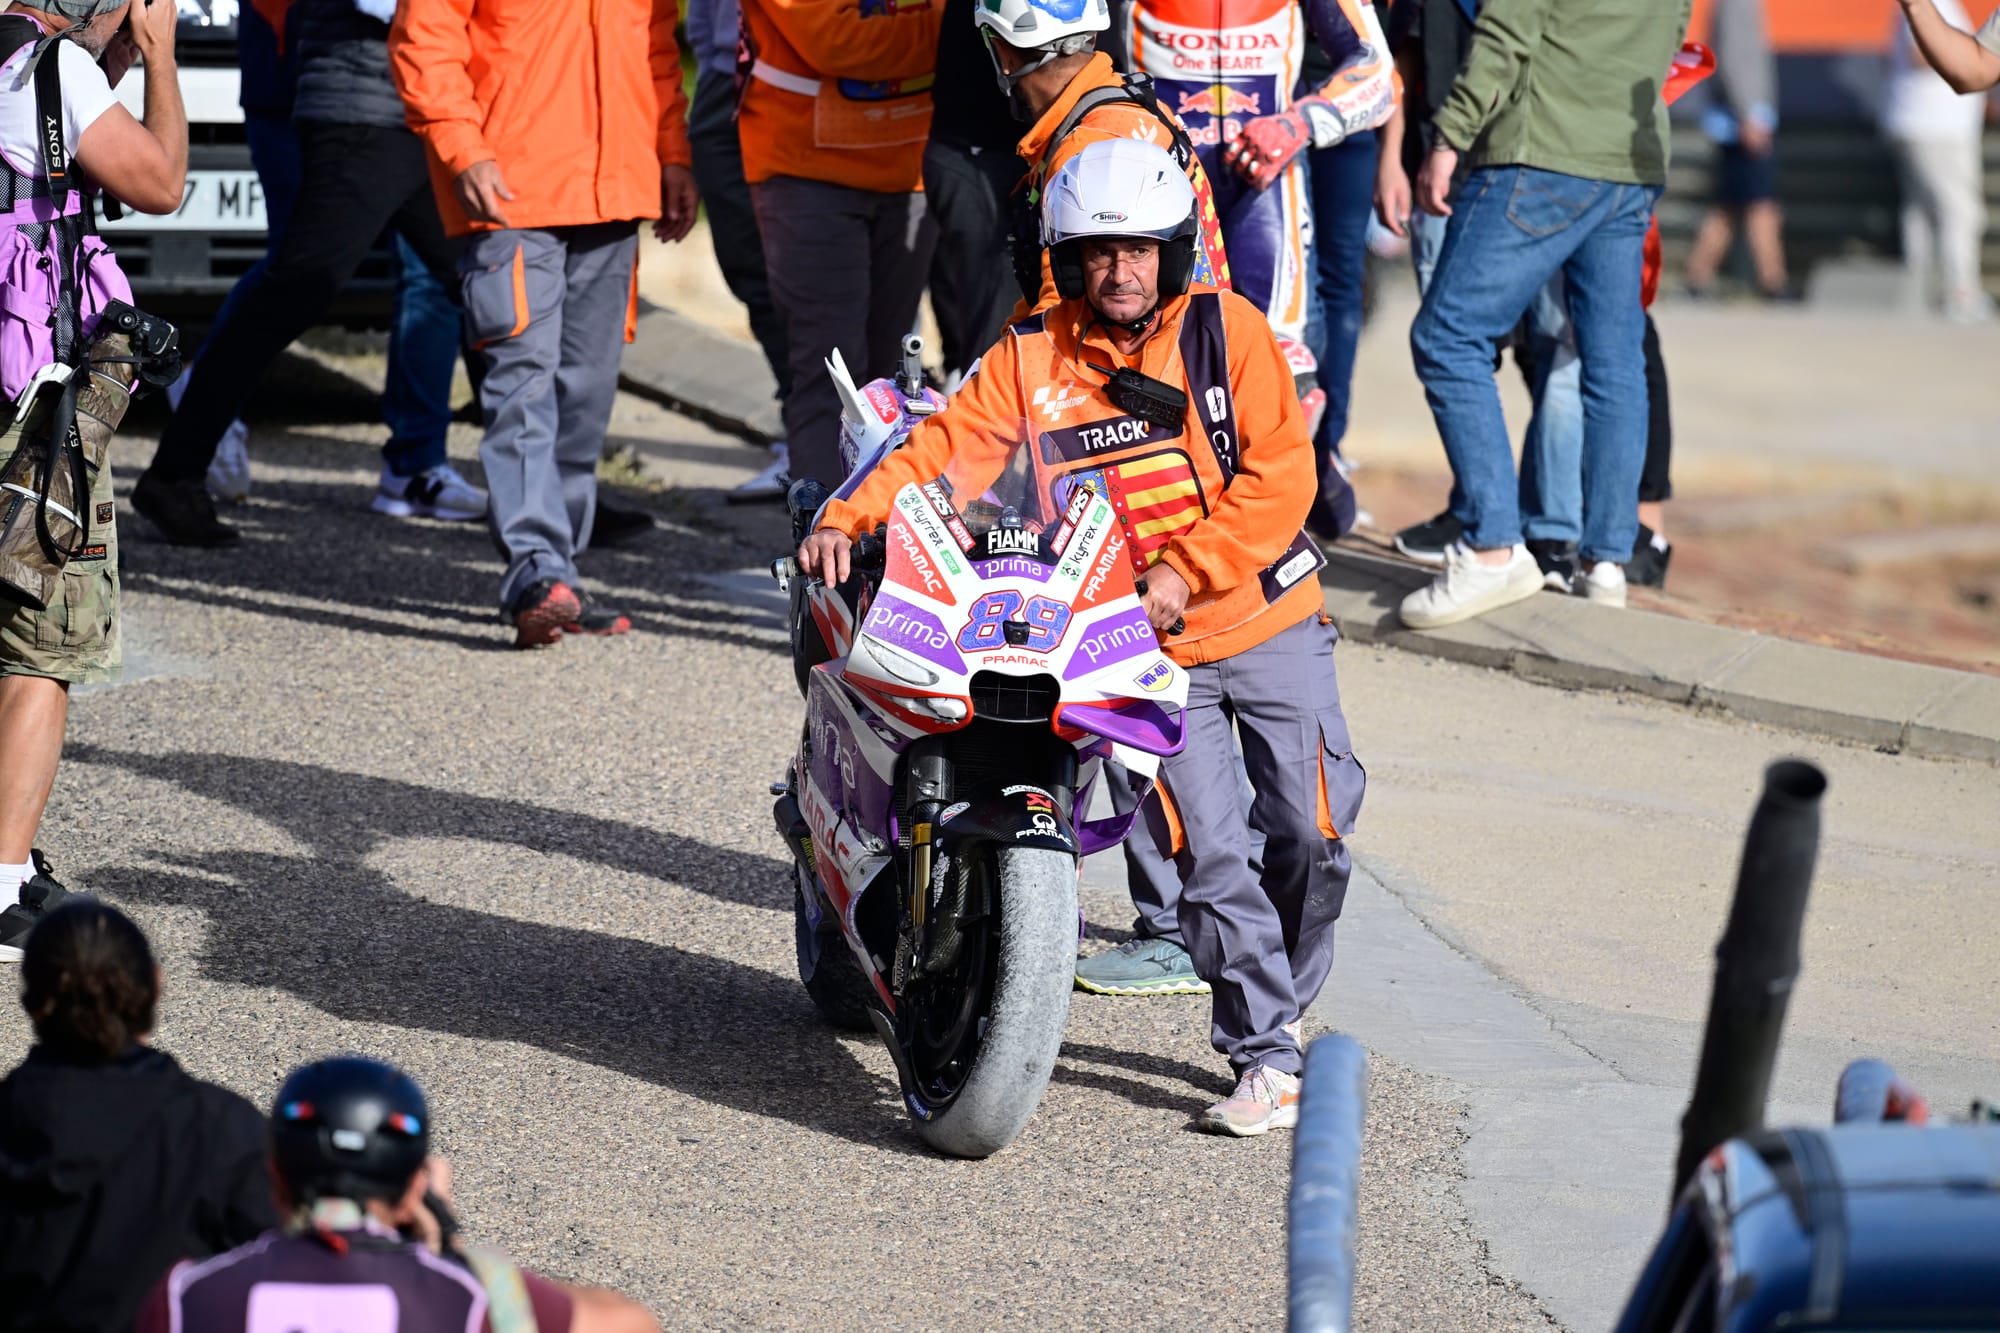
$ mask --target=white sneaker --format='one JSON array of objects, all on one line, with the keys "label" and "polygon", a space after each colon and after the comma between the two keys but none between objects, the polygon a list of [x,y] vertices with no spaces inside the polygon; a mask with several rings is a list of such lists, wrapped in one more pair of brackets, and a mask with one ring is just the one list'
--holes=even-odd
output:
[{"label": "white sneaker", "polygon": [[1297,1126],[1301,1081],[1299,1076],[1270,1069],[1258,1063],[1245,1071],[1231,1097],[1204,1110],[1197,1119],[1197,1126],[1206,1132],[1242,1137],[1260,1135],[1273,1129],[1292,1128]]},{"label": "white sneaker", "polygon": [[220,440],[206,475],[206,488],[214,499],[230,503],[239,503],[247,499],[251,486],[251,469],[247,446],[248,427],[240,418],[233,421]]},{"label": "white sneaker", "polygon": [[731,503],[748,503],[785,499],[790,483],[788,445],[781,441],[770,445],[772,461],[754,477],[729,491],[725,498]]},{"label": "white sneaker", "polygon": [[1609,561],[1598,561],[1575,580],[1576,591],[1590,602],[1623,608],[1627,603],[1627,584],[1623,566]]},{"label": "white sneaker", "polygon": [[[239,502],[247,498],[250,488],[250,465],[247,450],[248,426],[239,418],[232,421],[219,442],[206,476],[206,488],[213,498],[227,502]],[[172,409],[178,409],[191,378],[192,368],[188,367],[167,387],[166,394]]]},{"label": "white sneaker", "polygon": [[396,517],[422,517],[453,521],[472,521],[486,518],[488,506],[488,494],[467,481],[447,462],[412,477],[399,477],[385,466],[371,507],[375,512]]},{"label": "white sneaker", "polygon": [[1544,587],[1541,570],[1523,543],[1510,547],[1510,558],[1504,565],[1487,565],[1479,560],[1473,550],[1460,541],[1448,548],[1443,569],[1431,584],[1408,595],[1400,606],[1400,619],[1412,629],[1433,629],[1464,621],[1532,597]]}]

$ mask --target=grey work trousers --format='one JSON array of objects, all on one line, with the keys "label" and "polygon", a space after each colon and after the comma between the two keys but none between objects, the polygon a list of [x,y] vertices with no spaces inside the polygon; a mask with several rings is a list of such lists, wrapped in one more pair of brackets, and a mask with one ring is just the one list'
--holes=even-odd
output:
[{"label": "grey work trousers", "polygon": [[[1233,657],[1188,668],[1187,744],[1181,753],[1163,761],[1161,777],[1181,821],[1186,843],[1175,859],[1183,884],[1178,920],[1197,973],[1212,986],[1212,1042],[1239,1075],[1258,1063],[1296,1075],[1304,1066],[1298,1039],[1284,1030],[1315,1000],[1330,971],[1335,923],[1342,908],[1351,866],[1345,842],[1322,833],[1323,816],[1340,836],[1351,833],[1365,789],[1365,774],[1352,753],[1333,660],[1335,629],[1314,616]],[[1232,722],[1254,794],[1246,820],[1235,765],[1221,761],[1233,745]],[[1262,876],[1251,868],[1251,826],[1265,835]]]},{"label": "grey work trousers", "polygon": [[596,472],[613,404],[635,273],[638,223],[624,221],[544,229],[509,229],[475,235],[460,264],[469,334],[488,362],[480,396],[486,431],[479,450],[491,500],[488,522],[507,565],[500,591],[500,606],[509,609],[528,586],[543,579],[577,583],[576,554],[588,545],[596,502]]},{"label": "grey work trousers", "polygon": [[814,478],[834,487],[843,479],[838,442],[840,402],[822,363],[837,348],[857,384],[893,373],[901,339],[914,328],[934,240],[922,193],[883,193],[781,175],[750,186],[767,267],[772,299],[784,330],[792,374],[783,409],[793,479]]},{"label": "grey work trousers", "polygon": [[[1161,849],[1172,843],[1157,791],[1149,795],[1122,846],[1127,872],[1127,889],[1137,914],[1133,929],[1140,937],[1168,941],[1186,948],[1179,924],[1179,907],[1182,890],[1179,872],[1172,856]],[[1245,771],[1241,752],[1232,743],[1232,760],[1237,773],[1240,805],[1247,823],[1254,794]],[[1262,876],[1263,834],[1250,823],[1250,867],[1253,875]]]}]

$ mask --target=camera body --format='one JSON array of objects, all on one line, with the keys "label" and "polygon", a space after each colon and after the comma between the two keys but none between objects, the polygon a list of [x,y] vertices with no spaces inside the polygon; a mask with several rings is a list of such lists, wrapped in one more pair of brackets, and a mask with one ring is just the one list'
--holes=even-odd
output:
[{"label": "camera body", "polygon": [[[92,361],[102,361],[103,339],[121,334],[129,346],[129,357],[139,384],[155,388],[163,387],[179,376],[182,364],[178,330],[170,321],[144,312],[123,301],[114,300],[106,303],[99,316],[93,341],[87,356]],[[112,360],[126,359],[113,355]]]}]

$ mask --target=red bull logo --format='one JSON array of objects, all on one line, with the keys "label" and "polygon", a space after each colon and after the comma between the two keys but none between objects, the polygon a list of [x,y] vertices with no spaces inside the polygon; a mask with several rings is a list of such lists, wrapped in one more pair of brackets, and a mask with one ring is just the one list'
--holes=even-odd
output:
[{"label": "red bull logo", "polygon": [[1180,93],[1175,113],[1181,116],[1254,117],[1261,115],[1261,93],[1243,92],[1226,83],[1219,82],[1209,86]]}]

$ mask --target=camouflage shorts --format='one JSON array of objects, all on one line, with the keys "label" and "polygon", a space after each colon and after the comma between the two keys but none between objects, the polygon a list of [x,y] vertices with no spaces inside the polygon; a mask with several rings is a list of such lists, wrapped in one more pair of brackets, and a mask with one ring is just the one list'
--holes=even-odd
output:
[{"label": "camouflage shorts", "polygon": [[117,538],[111,472],[108,465],[99,472],[92,489],[88,547],[63,568],[58,592],[45,610],[35,610],[0,593],[0,676],[17,675],[45,677],[73,684],[97,683],[115,679],[122,662],[118,622],[119,583]]}]

